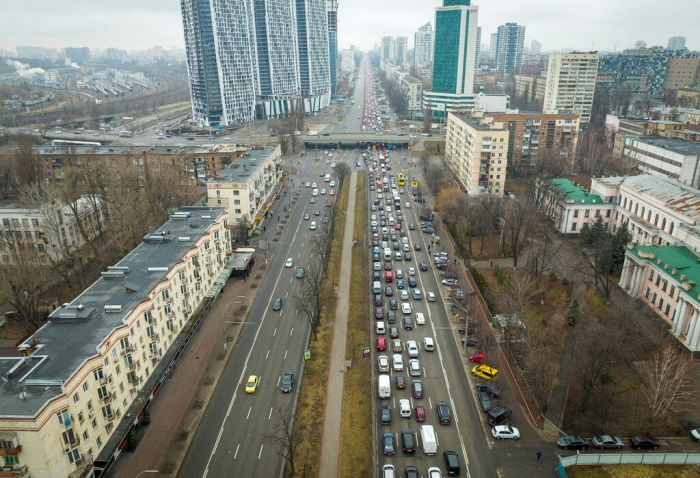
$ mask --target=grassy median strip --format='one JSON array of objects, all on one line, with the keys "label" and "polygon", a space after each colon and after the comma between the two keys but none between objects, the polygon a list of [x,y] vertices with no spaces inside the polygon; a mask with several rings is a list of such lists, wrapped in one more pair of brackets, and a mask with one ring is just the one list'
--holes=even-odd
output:
[{"label": "grassy median strip", "polygon": [[[294,428],[294,441],[296,445],[295,460],[296,476],[307,476],[306,470],[309,476],[316,476],[320,467],[320,455],[327,387],[334,327],[328,327],[328,322],[335,322],[337,302],[333,293],[334,300],[324,312],[317,333],[318,340],[310,340],[311,359],[306,361],[303,381]],[[347,206],[350,182],[347,176],[343,186],[342,193],[338,196],[334,221],[334,237],[328,270],[334,277],[326,276],[324,287],[332,289],[334,283],[338,283],[340,261],[341,257],[346,218],[345,210]],[[286,476],[292,476],[288,465]]]},{"label": "grassy median strip", "polygon": [[368,304],[369,282],[367,256],[368,250],[364,242],[368,229],[365,174],[358,175],[353,238],[355,242],[352,253],[352,277],[350,293],[347,331],[346,358],[353,361],[351,371],[344,376],[341,440],[341,450],[339,468],[339,476],[372,476],[372,451],[371,379],[370,360],[362,357],[362,349],[371,345],[371,335]]}]

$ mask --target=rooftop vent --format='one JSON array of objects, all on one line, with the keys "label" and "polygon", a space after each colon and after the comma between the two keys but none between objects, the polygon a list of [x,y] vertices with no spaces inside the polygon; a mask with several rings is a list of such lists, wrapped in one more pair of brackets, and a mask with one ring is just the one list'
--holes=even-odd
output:
[{"label": "rooftop vent", "polygon": [[147,270],[148,273],[166,272],[170,269],[166,267],[149,267]]},{"label": "rooftop vent", "polygon": [[178,237],[178,242],[188,242],[192,239],[188,236],[182,236]]},{"label": "rooftop vent", "polygon": [[122,306],[120,305],[105,305],[104,308],[105,313],[116,313],[121,312]]}]

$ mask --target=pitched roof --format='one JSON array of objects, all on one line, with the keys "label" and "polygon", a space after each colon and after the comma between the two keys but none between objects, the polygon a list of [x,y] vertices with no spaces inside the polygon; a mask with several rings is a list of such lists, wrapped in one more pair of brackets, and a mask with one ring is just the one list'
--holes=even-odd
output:
[{"label": "pitched roof", "polygon": [[574,183],[570,180],[565,178],[556,178],[548,180],[562,195],[565,202],[573,204],[584,205],[604,205],[605,203],[599,195],[590,193],[584,188]]}]

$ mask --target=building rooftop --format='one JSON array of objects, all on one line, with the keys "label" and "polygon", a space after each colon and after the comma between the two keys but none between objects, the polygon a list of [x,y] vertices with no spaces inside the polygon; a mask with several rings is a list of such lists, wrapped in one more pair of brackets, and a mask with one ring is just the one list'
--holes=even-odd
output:
[{"label": "building rooftop", "polygon": [[698,256],[685,246],[681,246],[640,245],[638,246],[628,246],[630,252],[643,260],[652,260],[657,268],[664,269],[664,273],[670,276],[677,281],[677,285],[682,285],[686,293],[693,297],[697,297],[700,291],[700,264]]},{"label": "building rooftop", "polygon": [[564,178],[556,178],[548,180],[562,195],[565,202],[571,203],[579,205],[583,204],[592,205],[603,205],[605,203],[599,195],[590,193],[583,187],[573,183],[571,180]]},{"label": "building rooftop", "polygon": [[[165,276],[165,271],[172,269],[227,209],[223,207],[185,207],[178,213],[182,218],[172,217],[155,232],[144,237],[144,241],[116,265],[129,270],[122,278],[99,278],[66,307],[60,307],[51,314],[47,323],[24,343],[37,348],[31,356],[21,359],[0,357],[0,373],[4,379],[0,384],[0,415],[4,417],[34,417],[53,399],[64,394],[63,385],[91,358],[99,354],[99,347],[116,328],[123,326],[125,317],[142,302],[149,300],[148,294]],[[25,398],[20,398],[20,386],[24,386]],[[105,306],[114,306],[114,312],[106,312]],[[149,271],[149,268],[159,268],[159,272]]]},{"label": "building rooftop", "polygon": [[236,159],[235,163],[221,171],[215,181],[242,183],[246,182],[257,170],[264,162],[268,158],[275,153],[279,146],[267,147],[257,149],[248,149],[245,154]]},{"label": "building rooftop", "polygon": [[[684,156],[696,156],[700,155],[700,143],[679,138],[669,138],[658,136],[639,136],[635,138],[643,143],[665,149]],[[633,136],[631,139],[635,139]]]}]

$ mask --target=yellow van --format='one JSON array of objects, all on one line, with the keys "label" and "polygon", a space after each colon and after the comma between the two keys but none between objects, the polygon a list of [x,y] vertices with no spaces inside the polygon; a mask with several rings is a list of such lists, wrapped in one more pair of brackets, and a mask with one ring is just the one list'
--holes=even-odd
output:
[{"label": "yellow van", "polygon": [[472,370],[472,374],[475,376],[488,380],[495,380],[498,375],[498,370],[483,364],[475,366]]}]

